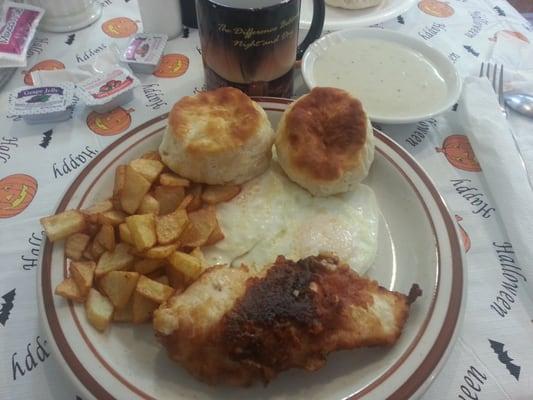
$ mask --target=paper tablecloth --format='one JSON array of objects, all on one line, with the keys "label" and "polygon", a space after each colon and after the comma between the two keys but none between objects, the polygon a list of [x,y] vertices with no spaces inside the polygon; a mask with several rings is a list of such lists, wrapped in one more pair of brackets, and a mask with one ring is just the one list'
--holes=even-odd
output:
[{"label": "paper tablecloth", "polygon": [[[142,27],[135,0],[104,0],[103,16],[94,25],[74,33],[54,34],[39,32],[29,52],[28,68],[18,70],[0,96],[0,399],[78,400],[79,395],[50,353],[49,345],[40,325],[37,308],[36,279],[42,233],[37,219],[53,211],[64,190],[95,155],[131,128],[167,111],[178,98],[203,89],[203,74],[197,31],[190,30],[168,43],[160,75],[138,75],[143,84],[135,90],[135,100],[105,115],[95,115],[79,104],[70,120],[57,124],[29,125],[6,113],[7,92],[28,81],[30,69],[74,67],[93,58],[112,43],[125,46],[129,36]],[[423,399],[533,399],[533,323],[526,310],[532,306],[518,296],[523,289],[522,266],[514,262],[512,246],[502,228],[502,220],[487,189],[483,173],[476,162],[465,157],[471,150],[457,115],[459,104],[443,115],[415,124],[399,126],[378,126],[411,153],[432,177],[459,224],[467,256],[467,293],[464,322],[457,341],[442,371],[424,395]],[[375,27],[402,31],[424,40],[446,54],[463,76],[477,75],[480,63],[489,56],[499,32],[508,31],[518,40],[533,43],[533,27],[505,1],[495,0],[421,0],[409,11]],[[29,195],[15,207],[11,206],[22,182],[30,187]],[[520,129],[533,130],[533,123],[521,121]]]}]

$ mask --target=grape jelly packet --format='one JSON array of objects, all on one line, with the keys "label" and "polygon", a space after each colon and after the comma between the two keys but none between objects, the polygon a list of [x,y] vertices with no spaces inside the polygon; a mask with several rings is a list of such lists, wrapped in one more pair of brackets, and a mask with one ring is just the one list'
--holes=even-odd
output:
[{"label": "grape jelly packet", "polygon": [[11,67],[22,67],[27,65],[27,51],[36,32],[38,24],[44,13],[43,9],[35,6],[7,1],[3,3],[2,15],[0,21],[0,68]]},{"label": "grape jelly packet", "polygon": [[68,81],[51,86],[28,86],[22,87],[10,93],[8,110],[10,114],[21,116],[26,122],[31,124],[59,122],[69,119],[73,105],[74,89],[74,85]]}]

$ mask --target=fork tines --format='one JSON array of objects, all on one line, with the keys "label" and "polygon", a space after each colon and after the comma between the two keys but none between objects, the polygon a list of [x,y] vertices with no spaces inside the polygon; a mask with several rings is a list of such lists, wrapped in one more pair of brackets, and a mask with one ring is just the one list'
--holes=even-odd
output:
[{"label": "fork tines", "polygon": [[503,87],[503,82],[504,66],[502,65],[487,63],[482,62],[479,76],[481,77],[485,76],[491,83],[493,88],[497,95],[500,106],[504,108]]}]

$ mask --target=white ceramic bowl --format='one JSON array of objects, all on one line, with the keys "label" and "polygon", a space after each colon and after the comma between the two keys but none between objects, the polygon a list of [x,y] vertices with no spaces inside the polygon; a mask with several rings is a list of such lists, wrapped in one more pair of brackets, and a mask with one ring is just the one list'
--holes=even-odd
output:
[{"label": "white ceramic bowl", "polygon": [[[422,111],[414,109],[407,115],[398,115],[383,113],[373,115],[371,110],[367,110],[370,119],[374,122],[393,124],[400,124],[411,123],[426,119],[439,114],[451,108],[460,96],[462,83],[459,74],[451,61],[443,54],[421,40],[412,37],[408,35],[388,30],[376,28],[356,28],[334,32],[324,36],[312,44],[305,53],[302,62],[302,72],[305,83],[310,89],[325,85],[318,81],[315,75],[315,62],[324,56],[329,48],[343,42],[361,38],[370,39],[379,39],[391,43],[405,46],[422,54],[425,59],[431,63],[445,81],[447,88],[447,94],[445,99]],[[342,77],[335,86],[341,88],[347,88],[344,81]],[[331,63],[331,68],[335,68],[335,64]]]},{"label": "white ceramic bowl", "polygon": [[[334,7],[326,5],[326,9],[324,27],[324,31],[335,31],[343,29],[348,29],[356,27],[366,27],[392,19],[393,19],[409,10],[419,0],[381,0],[378,5],[362,9],[353,10]],[[307,30],[310,28],[313,15],[313,0],[302,0],[301,4],[300,23],[300,27]]]}]

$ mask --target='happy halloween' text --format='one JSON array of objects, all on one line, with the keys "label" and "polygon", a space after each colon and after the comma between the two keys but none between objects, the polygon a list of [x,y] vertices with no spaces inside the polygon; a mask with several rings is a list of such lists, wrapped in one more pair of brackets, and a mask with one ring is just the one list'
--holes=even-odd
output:
[{"label": "'happy halloween' text", "polygon": [[511,309],[517,295],[518,287],[519,280],[527,281],[526,277],[519,271],[523,270],[515,263],[515,258],[513,249],[511,243],[507,242],[499,243],[493,242],[501,268],[502,276],[501,288],[498,292],[495,299],[489,307],[498,314],[502,318],[506,316]]},{"label": "'happy halloween' text", "polygon": [[479,189],[475,187],[465,185],[465,183],[469,183],[472,181],[469,179],[452,179],[451,181],[457,193],[470,203],[474,207],[475,207],[472,211],[472,213],[481,215],[484,218],[490,218],[495,210],[495,208],[489,206],[487,202],[481,199],[486,195],[479,192]]},{"label": "'happy halloween' text", "polygon": [[71,154],[70,153],[68,157],[64,157],[62,161],[57,166],[54,161],[53,168],[54,178],[62,177],[66,175],[79,168],[89,161],[98,154],[98,150],[92,150],[89,146],[85,146],[85,149],[76,155]]}]

